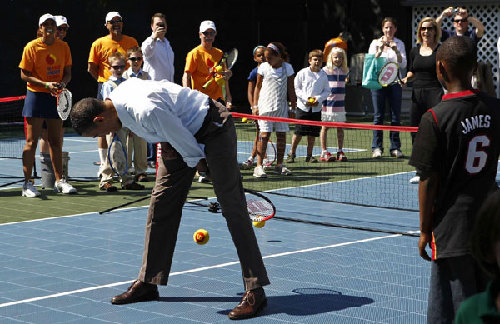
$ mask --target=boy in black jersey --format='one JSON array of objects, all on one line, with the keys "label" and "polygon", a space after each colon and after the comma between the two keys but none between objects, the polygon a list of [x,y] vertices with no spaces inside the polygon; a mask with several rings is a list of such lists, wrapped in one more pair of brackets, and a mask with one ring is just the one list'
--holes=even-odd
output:
[{"label": "boy in black jersey", "polygon": [[[470,80],[476,61],[476,51],[473,43],[468,37],[453,37],[444,42],[438,50],[436,60],[436,67],[438,78],[448,91],[439,104],[428,111],[423,115],[415,141],[411,158],[409,164],[416,167],[421,177],[419,186],[420,222],[421,235],[418,245],[420,256],[426,260],[432,261],[427,319],[428,323],[452,323],[457,308],[464,299],[484,289],[488,279],[471,256],[469,238],[474,222],[474,217],[488,192],[497,186],[495,181],[500,147],[500,100],[472,89]],[[433,251],[430,258],[425,249],[428,243]]]}]

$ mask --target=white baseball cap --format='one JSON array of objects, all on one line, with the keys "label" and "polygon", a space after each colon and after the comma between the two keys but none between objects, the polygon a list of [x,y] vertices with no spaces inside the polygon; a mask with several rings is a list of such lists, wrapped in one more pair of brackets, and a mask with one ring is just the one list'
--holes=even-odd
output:
[{"label": "white baseball cap", "polygon": [[122,18],[122,16],[118,13],[120,12],[108,12],[105,19],[105,27],[107,23],[107,22],[112,20],[114,17],[118,17]]},{"label": "white baseball cap", "polygon": [[47,13],[43,15],[39,18],[39,26],[40,26],[46,21],[50,19],[54,20],[54,22],[56,21],[55,17],[52,15],[48,13]]},{"label": "white baseball cap", "polygon": [[199,32],[203,33],[204,32],[209,29],[213,29],[216,33],[216,27],[214,22],[209,20],[204,20],[206,21],[201,22],[199,29]]},{"label": "white baseball cap", "polygon": [[63,16],[59,15],[54,16],[55,18],[56,24],[58,27],[64,24],[65,24],[69,27],[70,27],[67,21],[67,18]]}]

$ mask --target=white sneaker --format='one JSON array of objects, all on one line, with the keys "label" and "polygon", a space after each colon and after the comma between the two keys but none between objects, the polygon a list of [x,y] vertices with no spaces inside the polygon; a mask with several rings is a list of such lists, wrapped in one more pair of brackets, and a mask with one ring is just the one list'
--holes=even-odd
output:
[{"label": "white sneaker", "polygon": [[397,158],[402,158],[403,156],[403,152],[402,154],[401,150],[397,149],[391,151],[391,156]]},{"label": "white sneaker", "polygon": [[246,161],[241,164],[241,169],[246,170],[250,169],[253,165],[254,161],[252,157],[249,157]]},{"label": "white sneaker", "polygon": [[288,169],[285,165],[281,164],[283,165],[277,166],[276,166],[275,170],[278,174],[285,175],[291,175],[292,173],[292,171]]},{"label": "white sneaker", "polygon": [[65,194],[72,194],[77,193],[77,192],[76,188],[75,188],[64,179],[61,179],[61,180],[55,183],[55,189],[59,192],[61,192]]},{"label": "white sneaker", "polygon": [[30,181],[23,183],[22,191],[22,195],[23,197],[32,198],[40,196],[40,192],[36,189],[31,181]]},{"label": "white sneaker", "polygon": [[372,157],[375,158],[381,158],[382,156],[382,152],[380,148],[375,148],[373,151]]},{"label": "white sneaker", "polygon": [[408,181],[412,184],[418,184],[420,182],[420,178],[418,175],[413,177]]},{"label": "white sneaker", "polygon": [[264,171],[263,167],[261,166],[256,166],[254,170],[253,176],[257,178],[266,178],[267,176],[267,175]]}]

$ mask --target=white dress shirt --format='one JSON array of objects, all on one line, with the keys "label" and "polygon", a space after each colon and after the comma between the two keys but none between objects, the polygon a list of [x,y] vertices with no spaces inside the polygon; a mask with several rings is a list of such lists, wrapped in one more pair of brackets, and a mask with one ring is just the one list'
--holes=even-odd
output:
[{"label": "white dress shirt", "polygon": [[311,108],[313,112],[320,112],[322,109],[322,102],[327,98],[330,93],[330,89],[327,74],[322,70],[315,72],[311,71],[310,67],[306,67],[298,72],[294,80],[294,85],[297,98],[297,108],[309,113],[311,107],[310,107],[306,106],[309,97],[315,97],[318,105]]},{"label": "white dress shirt", "polygon": [[127,127],[135,134],[149,142],[168,142],[177,150],[189,167],[196,167],[199,160],[205,157],[202,144],[199,144],[194,136],[201,127],[207,114],[209,97],[203,93],[166,81],[154,81],[131,78],[115,89],[109,96],[117,112],[123,127]]},{"label": "white dress shirt", "polygon": [[143,69],[150,75],[151,79],[156,81],[165,80],[172,82],[174,81],[174,54],[171,46],[167,38],[161,39],[159,38],[155,39],[150,35],[142,44],[142,49],[144,60],[144,64]]}]

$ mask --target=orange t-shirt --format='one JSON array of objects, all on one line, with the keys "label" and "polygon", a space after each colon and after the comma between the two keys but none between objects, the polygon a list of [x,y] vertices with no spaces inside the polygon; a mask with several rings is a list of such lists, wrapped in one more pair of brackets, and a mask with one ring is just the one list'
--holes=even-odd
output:
[{"label": "orange t-shirt", "polygon": [[[43,43],[42,38],[38,38],[28,43],[24,48],[19,68],[30,72],[35,77],[46,82],[59,82],[63,79],[64,68],[72,65],[72,59],[70,50],[67,43],[58,39],[51,45]],[[43,86],[36,86],[28,82],[27,85],[27,89],[34,92],[51,92]]]},{"label": "orange t-shirt", "polygon": [[223,53],[220,49],[213,47],[209,50],[205,49],[203,46],[199,45],[188,53],[186,59],[185,72],[191,73],[192,83],[192,88],[208,95],[210,98],[215,99],[222,98],[222,87],[220,86],[214,81],[205,89],[201,88],[211,77],[211,73],[223,57]]},{"label": "orange t-shirt", "polygon": [[342,48],[347,54],[347,44],[342,38],[338,37],[329,40],[325,45],[325,47],[323,53],[323,61],[326,62],[329,55],[333,47],[338,47]]},{"label": "orange t-shirt", "polygon": [[[116,52],[120,52],[126,56],[127,50],[132,47],[138,46],[136,39],[130,36],[122,35],[122,40],[118,42],[113,40],[108,35],[97,39],[97,40],[92,43],[92,45],[89,56],[88,62],[96,64],[99,68],[98,73],[98,82],[106,82],[112,74],[110,70],[110,66],[108,62],[108,58],[112,53]],[[129,68],[128,62],[126,68]]]}]

